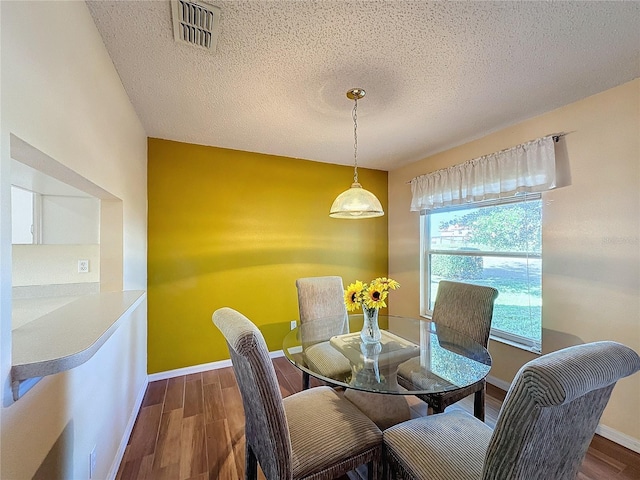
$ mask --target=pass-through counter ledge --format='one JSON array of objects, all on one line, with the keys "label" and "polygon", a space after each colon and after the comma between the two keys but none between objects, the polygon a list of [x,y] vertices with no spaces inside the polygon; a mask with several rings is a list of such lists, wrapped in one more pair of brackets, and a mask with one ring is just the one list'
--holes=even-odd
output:
[{"label": "pass-through counter ledge", "polygon": [[110,337],[118,327],[125,314],[134,310],[144,299],[146,292],[142,290],[97,293],[83,296],[12,331],[12,368],[11,372],[13,397],[15,402],[42,377],[69,370],[88,361]]}]

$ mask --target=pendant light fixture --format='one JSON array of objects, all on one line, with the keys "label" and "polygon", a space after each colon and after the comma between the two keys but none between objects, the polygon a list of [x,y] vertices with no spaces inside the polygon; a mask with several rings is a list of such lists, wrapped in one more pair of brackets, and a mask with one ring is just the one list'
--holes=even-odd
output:
[{"label": "pendant light fixture", "polygon": [[380,202],[373,193],[363,188],[358,181],[357,144],[357,106],[358,100],[364,98],[366,91],[360,88],[353,88],[346,93],[348,98],[354,100],[354,107],[352,112],[352,116],[354,123],[354,181],[349,189],[340,194],[333,202],[329,215],[334,218],[355,219],[371,218],[376,217],[383,216],[384,212]]}]

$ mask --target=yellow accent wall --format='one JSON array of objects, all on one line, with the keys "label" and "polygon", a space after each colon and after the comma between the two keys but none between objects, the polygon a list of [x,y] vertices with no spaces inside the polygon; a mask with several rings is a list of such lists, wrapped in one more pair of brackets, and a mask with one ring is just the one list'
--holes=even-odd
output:
[{"label": "yellow accent wall", "polygon": [[[389,172],[389,235],[390,257],[389,274],[404,286],[395,294],[389,312],[396,315],[418,315],[420,303],[420,250],[419,213],[409,211],[411,191],[405,183],[416,176],[444,168],[552,133],[568,132],[558,145],[570,164],[571,185],[543,193],[543,319],[543,354],[580,343],[602,340],[618,340],[640,353],[640,78],[630,82]],[[640,374],[618,381],[601,421],[600,433],[618,442],[623,442],[640,453]],[[493,359],[491,377],[510,383],[519,368],[537,355],[494,340],[488,346]]]},{"label": "yellow accent wall", "polygon": [[[211,321],[213,311],[226,305],[243,313],[261,328],[270,350],[278,350],[292,320],[298,319],[295,279],[306,276],[341,275],[346,285],[356,279],[366,280],[387,274],[388,256],[387,217],[362,220],[331,219],[328,214],[333,199],[351,185],[353,172],[352,167],[203,146],[150,138],[148,144],[148,371],[154,373],[230,358],[224,340]],[[377,196],[387,210],[387,172],[359,168],[360,183]]]}]

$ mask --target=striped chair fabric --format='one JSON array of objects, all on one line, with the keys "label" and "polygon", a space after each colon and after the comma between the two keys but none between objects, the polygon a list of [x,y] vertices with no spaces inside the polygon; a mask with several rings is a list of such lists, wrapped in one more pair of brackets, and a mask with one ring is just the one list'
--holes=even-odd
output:
[{"label": "striped chair fabric", "polygon": [[243,403],[245,415],[246,467],[246,479],[256,479],[258,461],[267,480],[300,479],[322,480],[336,478],[367,462],[370,480],[379,478],[382,449],[382,434],[378,427],[355,407],[328,387],[314,388],[282,399],[273,365],[263,336],[254,324],[239,312],[225,307],[214,312],[213,321],[223,334],[227,342]]},{"label": "striped chair fabric", "polygon": [[[498,291],[491,287],[448,281],[439,281],[437,297],[434,306],[432,319],[434,323],[451,328],[469,337],[486,348],[488,343],[494,306],[494,302],[498,295]],[[482,380],[463,388],[436,394],[426,394],[417,396],[428,403],[435,413],[443,413],[446,407],[455,403],[474,393],[474,416],[484,421],[485,388],[487,384]],[[416,357],[400,365],[398,371],[398,381],[400,385],[410,389],[414,386],[423,387],[426,391],[429,382],[434,381],[426,375],[422,378],[414,373],[419,370],[414,364],[420,360]]]},{"label": "striped chair fabric", "polygon": [[385,430],[384,437],[389,477],[409,479],[460,480],[575,480],[577,474],[604,409],[617,380],[640,370],[640,356],[629,348],[616,342],[604,341],[571,347],[545,355],[524,365],[517,374],[507,394],[493,432],[484,423],[461,411],[455,411],[408,421]]},{"label": "striped chair fabric", "polygon": [[[304,359],[313,370],[331,378],[337,378],[349,375],[351,368],[350,362],[330,345],[328,341],[331,336],[348,333],[348,317],[344,299],[344,290],[342,278],[338,276],[323,276],[317,277],[298,278],[296,282],[300,323],[301,341],[304,348]],[[309,388],[309,374],[303,371],[303,389]]]}]

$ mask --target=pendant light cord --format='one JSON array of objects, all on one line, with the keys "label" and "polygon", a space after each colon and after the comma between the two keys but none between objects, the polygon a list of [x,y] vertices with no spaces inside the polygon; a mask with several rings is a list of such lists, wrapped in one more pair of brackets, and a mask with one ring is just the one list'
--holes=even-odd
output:
[{"label": "pendant light cord", "polygon": [[354,183],[358,183],[358,172],[357,167],[358,169],[357,158],[357,149],[358,145],[357,136],[357,96],[354,100],[355,104],[352,112],[352,116],[354,123]]},{"label": "pendant light cord", "polygon": [[349,189],[339,194],[335,199],[331,207],[329,215],[333,218],[352,219],[363,219],[384,216],[384,211],[380,202],[373,193],[363,188],[358,181],[358,166],[357,151],[358,147],[357,124],[357,114],[358,100],[363,98],[366,93],[364,89],[360,88],[352,88],[345,93],[349,100],[354,100],[352,111],[354,143],[354,167],[353,182]]}]

